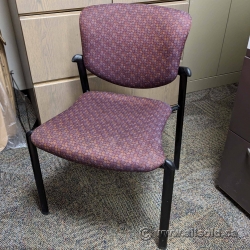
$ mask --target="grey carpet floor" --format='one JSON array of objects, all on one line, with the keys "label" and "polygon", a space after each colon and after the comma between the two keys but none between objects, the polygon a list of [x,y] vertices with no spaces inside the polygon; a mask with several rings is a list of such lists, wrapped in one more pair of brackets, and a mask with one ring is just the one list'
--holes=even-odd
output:
[{"label": "grey carpet floor", "polygon": [[[27,148],[12,150],[7,150],[0,153],[0,249],[157,249],[157,239],[159,223],[163,170],[159,169],[149,173],[127,173],[111,171],[104,171],[73,163],[56,157],[45,152],[39,151],[40,160],[49,204],[50,214],[46,216],[42,215],[38,207],[38,198]],[[185,118],[183,143],[180,169],[176,174],[174,189],[170,227],[174,233],[169,237],[168,249],[250,249],[250,239],[249,235],[250,223],[249,218],[215,188],[216,181],[220,167],[220,161],[226,137],[237,86],[233,84],[221,87],[210,89],[188,94]],[[167,123],[163,136],[163,144],[166,154],[171,158],[174,138],[175,118],[175,113]],[[215,230],[214,237],[211,230]],[[226,234],[231,233],[230,237]]]}]

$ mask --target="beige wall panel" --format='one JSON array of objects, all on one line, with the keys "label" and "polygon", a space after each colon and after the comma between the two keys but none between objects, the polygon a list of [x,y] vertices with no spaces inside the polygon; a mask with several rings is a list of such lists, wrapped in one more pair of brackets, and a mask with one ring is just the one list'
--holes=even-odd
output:
[{"label": "beige wall panel", "polygon": [[43,12],[50,11],[54,11],[72,9],[81,8],[92,5],[103,4],[112,3],[112,0],[9,0],[12,1],[16,1],[17,6],[19,14],[28,13]]},{"label": "beige wall panel", "polygon": [[105,91],[118,93],[143,97],[150,98],[163,101],[166,102],[171,105],[177,103],[178,97],[179,81],[179,77],[173,82],[165,86],[149,89],[136,89],[128,88],[116,85],[113,84],[103,80],[94,76],[90,76],[89,79],[90,90],[101,91]]},{"label": "beige wall panel", "polygon": [[37,103],[39,110],[39,112],[41,123],[43,123],[62,112],[71,106],[77,99],[81,95],[82,91],[79,79],[77,77],[72,79],[68,79],[60,81],[50,82],[42,84],[36,84],[34,87]]},{"label": "beige wall panel", "polygon": [[79,17],[80,11],[70,12],[56,14],[50,14],[25,17],[21,17],[21,22],[25,44],[33,82],[35,83],[53,80],[71,77],[78,76],[78,70],[74,63],[71,62],[72,56],[78,53],[82,54],[79,26]]},{"label": "beige wall panel", "polygon": [[233,0],[231,6],[229,18],[226,32],[222,52],[218,72],[218,74],[223,74],[237,71],[241,71],[244,58],[246,51],[248,40],[250,33],[250,0]]},{"label": "beige wall panel", "polygon": [[192,24],[191,30],[184,49],[183,65],[188,66],[192,71],[192,75],[191,80],[199,79],[216,75],[219,63],[219,60],[222,48],[225,31],[231,2],[231,0],[190,0],[189,12],[193,19]]},{"label": "beige wall panel", "polygon": [[201,79],[192,81],[189,81],[187,85],[187,92],[192,92],[210,88],[218,87],[224,85],[235,83],[236,83],[239,81],[241,72],[236,72],[234,73],[233,73],[217,76],[206,78]]}]

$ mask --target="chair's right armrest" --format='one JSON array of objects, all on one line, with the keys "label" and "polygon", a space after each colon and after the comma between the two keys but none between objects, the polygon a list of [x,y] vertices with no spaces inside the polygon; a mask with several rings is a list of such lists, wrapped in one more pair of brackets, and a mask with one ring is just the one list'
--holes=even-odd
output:
[{"label": "chair's right armrest", "polygon": [[86,69],[83,62],[83,56],[79,54],[77,54],[73,56],[72,61],[72,62],[76,62],[77,63],[80,79],[83,92],[84,93],[88,91],[89,91],[89,87],[88,80],[87,76]]},{"label": "chair's right armrest", "polygon": [[178,71],[178,75],[186,75],[187,77],[191,77],[192,73],[190,69],[191,68],[180,66]]},{"label": "chair's right armrest", "polygon": [[82,57],[83,59],[82,55],[78,54],[77,54],[73,56],[72,61],[73,62],[77,62],[75,63],[82,62]]}]

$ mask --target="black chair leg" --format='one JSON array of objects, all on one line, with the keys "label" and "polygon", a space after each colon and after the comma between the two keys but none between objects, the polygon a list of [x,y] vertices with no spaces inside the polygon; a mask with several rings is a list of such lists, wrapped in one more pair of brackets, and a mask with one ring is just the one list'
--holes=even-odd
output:
[{"label": "black chair leg", "polygon": [[41,212],[46,215],[49,213],[48,208],[45,190],[44,187],[40,165],[37,150],[34,144],[32,143],[31,138],[32,131],[30,131],[26,133],[26,137],[29,151],[32,165],[33,170],[36,184],[38,192],[41,208]]},{"label": "black chair leg", "polygon": [[174,180],[175,170],[175,166],[173,162],[166,160],[166,162],[164,165],[164,169],[163,188],[162,195],[161,216],[160,220],[159,239],[159,248],[162,249],[166,249],[167,247],[168,232],[169,226],[171,207],[172,197]]}]

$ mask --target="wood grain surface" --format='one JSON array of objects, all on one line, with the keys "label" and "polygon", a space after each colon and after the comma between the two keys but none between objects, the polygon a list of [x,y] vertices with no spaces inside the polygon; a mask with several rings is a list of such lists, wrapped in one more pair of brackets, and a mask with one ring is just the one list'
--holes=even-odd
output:
[{"label": "wood grain surface", "polygon": [[40,12],[55,11],[59,11],[73,9],[78,9],[92,5],[113,3],[112,2],[112,0],[9,0],[12,1],[16,1],[18,12],[19,14],[32,13]]},{"label": "wood grain surface", "polygon": [[43,82],[71,77],[78,76],[78,71],[74,63],[71,62],[72,57],[76,54],[82,54],[79,26],[79,19],[80,11],[74,11],[72,12],[50,14],[26,17],[21,17],[21,22],[26,49],[33,83]]},{"label": "wood grain surface", "polygon": [[[34,88],[38,107],[39,107],[39,113],[41,124],[50,119],[70,107],[77,99],[82,93],[82,91],[79,78],[73,78],[71,79],[67,79],[43,83],[41,84],[35,84]],[[165,86],[152,89],[136,89],[128,88],[112,84],[93,75],[90,75],[89,80],[90,90],[95,91],[104,91],[117,93],[122,94],[138,96],[150,98],[160,100],[172,105],[177,103],[178,97],[178,90],[179,86],[178,83],[179,77],[172,83]]]}]

